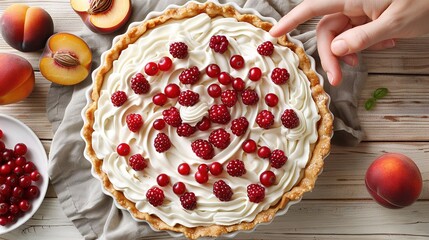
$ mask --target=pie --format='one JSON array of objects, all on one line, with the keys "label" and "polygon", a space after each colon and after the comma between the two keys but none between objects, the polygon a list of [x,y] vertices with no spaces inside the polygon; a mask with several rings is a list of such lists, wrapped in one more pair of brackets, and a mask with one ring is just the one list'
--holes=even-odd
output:
[{"label": "pie", "polygon": [[299,201],[305,192],[311,191],[329,153],[333,118],[328,108],[329,97],[324,91],[308,56],[300,45],[284,36],[277,39],[270,36],[268,31],[273,25],[252,14],[243,14],[233,6],[190,2],[184,6],[165,10],[162,14],[133,26],[115,42],[111,49],[102,56],[102,62],[94,76],[92,90],[88,104],[84,111],[85,124],[82,133],[86,144],[85,155],[92,164],[93,174],[100,179],[105,192],[114,198],[119,208],[127,209],[137,221],[147,221],[153,229],[182,233],[189,238],[207,237],[253,229],[259,223],[270,222],[278,212],[286,208],[290,203]]}]

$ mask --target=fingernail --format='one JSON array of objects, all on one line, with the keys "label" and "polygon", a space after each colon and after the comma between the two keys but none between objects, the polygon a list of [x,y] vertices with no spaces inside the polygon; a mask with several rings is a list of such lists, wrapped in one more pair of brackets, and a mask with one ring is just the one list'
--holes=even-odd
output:
[{"label": "fingernail", "polygon": [[349,51],[349,50],[348,46],[344,40],[337,40],[332,43],[331,48],[334,54],[338,56],[342,56],[348,53]]},{"label": "fingernail", "polygon": [[383,42],[383,47],[386,48],[391,48],[395,47],[396,43],[395,40],[391,39],[392,40],[387,40]]},{"label": "fingernail", "polygon": [[329,82],[332,84],[333,80],[333,78],[330,72],[327,72],[327,77]]}]

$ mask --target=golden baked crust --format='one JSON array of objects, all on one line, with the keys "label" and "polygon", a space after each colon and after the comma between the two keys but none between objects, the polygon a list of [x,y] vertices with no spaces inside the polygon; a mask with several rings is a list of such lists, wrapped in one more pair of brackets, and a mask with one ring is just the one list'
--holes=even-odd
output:
[{"label": "golden baked crust", "polygon": [[98,159],[92,147],[92,138],[94,118],[94,113],[96,109],[101,87],[103,83],[105,75],[111,70],[113,61],[117,59],[123,50],[133,43],[148,30],[156,27],[171,19],[180,19],[192,17],[202,13],[206,13],[211,17],[215,17],[219,16],[231,18],[236,18],[238,21],[250,23],[256,27],[260,28],[267,31],[272,27],[271,23],[263,21],[255,15],[247,14],[240,14],[233,6],[220,6],[210,2],[203,4],[190,3],[180,8],[167,10],[160,16],[146,21],[128,30],[112,47],[105,56],[104,63],[99,69],[93,80],[92,100],[85,114],[86,122],[82,131],[86,145],[86,153],[92,162],[93,170],[100,178],[105,189],[116,199],[117,203],[130,212],[135,218],[147,221],[153,228],[161,230],[168,230],[176,232],[181,232],[187,237],[193,239],[200,237],[209,236],[213,237],[236,231],[253,229],[257,224],[271,221],[277,212],[285,207],[289,201],[299,200],[304,193],[312,190],[316,180],[323,167],[324,159],[328,154],[330,150],[330,140],[333,132],[333,118],[331,113],[328,108],[329,98],[320,84],[318,76],[311,67],[310,61],[302,48],[289,41],[286,36],[279,38],[279,43],[291,49],[299,56],[300,62],[299,66],[311,82],[311,86],[312,96],[318,107],[321,118],[318,124],[318,140],[313,147],[313,153],[304,171],[302,180],[288,192],[284,194],[282,198],[279,202],[268,209],[259,213],[252,222],[244,222],[229,226],[212,225],[189,228],[181,225],[169,226],[156,216],[141,212],[136,209],[135,203],[128,200],[121,192],[114,189],[106,174],[101,170],[102,160]]}]

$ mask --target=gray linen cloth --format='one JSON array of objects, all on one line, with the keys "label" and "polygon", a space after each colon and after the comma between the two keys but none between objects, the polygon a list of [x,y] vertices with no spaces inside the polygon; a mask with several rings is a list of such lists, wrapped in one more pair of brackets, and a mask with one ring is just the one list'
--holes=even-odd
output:
[{"label": "gray linen cloth", "polygon": [[[103,194],[100,182],[91,175],[91,164],[83,157],[84,143],[80,136],[80,131],[83,125],[80,112],[86,103],[85,93],[92,81],[90,76],[85,81],[77,85],[69,87],[52,84],[47,101],[47,110],[49,119],[53,125],[54,136],[49,157],[49,172],[51,180],[65,214],[76,226],[85,239],[136,239],[155,234],[146,223],[136,222],[127,211],[119,210],[115,205],[112,198]],[[335,127],[334,142],[349,145],[356,145],[363,138],[356,112],[359,93],[367,74],[364,68],[348,68],[344,67],[344,81],[341,87],[335,88],[325,85],[332,98],[331,107],[335,117]],[[236,0],[237,5],[246,8],[252,8],[260,12],[264,16],[269,16],[278,20],[300,1],[294,0],[251,0],[245,1]],[[97,35],[86,29],[73,34],[81,36],[93,50],[93,69],[98,67],[101,53],[110,48],[114,36],[125,31],[125,27],[118,33],[110,35]],[[170,4],[184,5],[185,0],[156,1],[142,0],[134,0],[133,5],[133,12],[130,22],[143,20],[150,11],[162,11]],[[294,35],[303,42],[309,54],[315,53],[316,47],[315,32],[311,31],[301,34],[295,31]],[[227,2],[220,0],[220,4]]]}]

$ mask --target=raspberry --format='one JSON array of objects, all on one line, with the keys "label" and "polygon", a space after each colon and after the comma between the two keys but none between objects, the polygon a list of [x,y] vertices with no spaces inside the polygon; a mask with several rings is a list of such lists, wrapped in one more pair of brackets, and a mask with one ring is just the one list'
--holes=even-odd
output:
[{"label": "raspberry", "polygon": [[212,159],[214,156],[214,149],[212,145],[209,141],[200,139],[193,141],[191,145],[191,146],[194,153],[199,157],[206,160]]},{"label": "raspberry", "polygon": [[257,52],[261,55],[266,56],[270,56],[272,55],[274,50],[274,46],[272,42],[268,41],[265,42],[261,44],[257,47]]},{"label": "raspberry", "polygon": [[247,194],[251,202],[258,203],[262,201],[264,199],[265,195],[265,188],[262,186],[258,184],[251,184],[247,186]]},{"label": "raspberry", "polygon": [[181,204],[184,209],[191,210],[195,209],[197,204],[197,200],[195,194],[192,192],[187,192],[180,196],[180,200]]},{"label": "raspberry", "polygon": [[246,172],[245,166],[243,161],[236,159],[235,160],[229,161],[227,165],[227,170],[228,174],[234,177],[238,177],[244,175]]},{"label": "raspberry", "polygon": [[237,96],[237,92],[234,90],[224,90],[221,95],[221,99],[222,103],[226,105],[228,107],[233,107],[236,103],[238,99]]},{"label": "raspberry", "polygon": [[131,88],[134,92],[136,94],[143,94],[148,93],[150,89],[150,85],[149,83],[143,75],[144,74],[138,73],[136,75],[131,78]]},{"label": "raspberry", "polygon": [[252,105],[256,104],[259,100],[259,97],[255,90],[249,89],[245,89],[241,94],[243,104],[248,105]]},{"label": "raspberry", "polygon": [[209,142],[213,144],[216,147],[220,149],[224,149],[228,147],[230,143],[230,135],[225,129],[221,128],[220,129],[214,130],[209,136]]},{"label": "raspberry", "polygon": [[197,66],[193,66],[181,72],[180,76],[179,74],[179,79],[181,83],[186,84],[193,84],[197,82],[199,80],[200,72]]},{"label": "raspberry", "polygon": [[209,110],[209,118],[212,122],[221,124],[225,124],[229,122],[231,118],[231,116],[226,105],[220,104],[219,105],[215,104]]},{"label": "raspberry", "polygon": [[156,207],[162,205],[165,197],[164,194],[163,190],[157,187],[153,187],[149,189],[146,194],[146,197],[150,204]]},{"label": "raspberry", "polygon": [[162,112],[164,121],[171,126],[176,127],[180,126],[181,122],[182,124],[182,119],[181,119],[179,110],[178,109],[174,107],[170,107],[170,108],[165,110]]},{"label": "raspberry", "polygon": [[281,150],[277,149],[273,151],[272,152],[269,158],[270,165],[275,168],[280,168],[285,164],[288,159],[285,155],[285,153]]},{"label": "raspberry", "polygon": [[141,115],[139,114],[131,113],[133,114],[128,114],[126,117],[126,122],[128,127],[130,131],[135,132],[136,132],[141,128],[143,124],[143,120]]},{"label": "raspberry", "polygon": [[143,170],[147,167],[147,163],[146,161],[141,154],[134,154],[136,155],[132,155],[129,159],[129,164],[134,170],[138,171]]},{"label": "raspberry", "polygon": [[274,116],[270,111],[266,110],[263,110],[257,115],[256,122],[259,126],[260,127],[265,129],[269,129],[274,123]]},{"label": "raspberry", "polygon": [[283,113],[281,117],[282,124],[287,128],[291,129],[295,128],[299,126],[299,118],[294,110],[290,109],[286,109]]},{"label": "raspberry", "polygon": [[246,132],[249,125],[249,123],[245,117],[240,117],[240,118],[233,120],[231,125],[231,129],[232,133],[236,135],[236,136],[240,136],[244,134]]},{"label": "raspberry", "polygon": [[227,50],[229,43],[226,37],[221,35],[214,35],[216,36],[212,36],[210,40],[209,47],[213,49],[214,51],[222,54]]},{"label": "raspberry", "polygon": [[186,57],[188,54],[188,46],[183,42],[173,42],[175,43],[171,43],[169,49],[170,54],[175,58],[182,59],[186,58]]},{"label": "raspberry", "polygon": [[125,92],[121,91],[116,91],[116,92],[112,94],[111,99],[112,104],[116,107],[119,107],[123,105],[127,100],[127,96]]},{"label": "raspberry", "polygon": [[196,131],[196,127],[194,127],[187,123],[182,123],[177,129],[176,131],[179,136],[184,137],[188,137],[195,133]]},{"label": "raspberry", "polygon": [[279,85],[283,84],[287,82],[289,78],[289,74],[287,70],[283,68],[274,68],[274,69],[271,74],[271,78],[274,83],[278,85]]},{"label": "raspberry", "polygon": [[187,91],[182,91],[179,96],[178,101],[180,105],[185,106],[192,106],[196,104],[198,102],[199,98],[199,94],[194,92],[190,90],[185,90]]},{"label": "raspberry", "polygon": [[216,197],[221,201],[230,201],[233,194],[231,187],[226,183],[222,180],[217,180],[213,185],[213,192]]},{"label": "raspberry", "polygon": [[164,152],[168,150],[171,146],[171,142],[169,138],[166,134],[162,133],[158,133],[154,141],[154,146],[157,152]]}]

